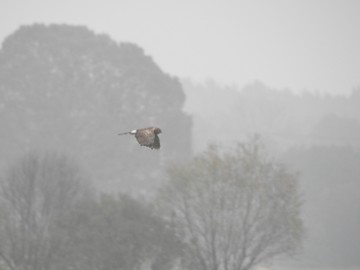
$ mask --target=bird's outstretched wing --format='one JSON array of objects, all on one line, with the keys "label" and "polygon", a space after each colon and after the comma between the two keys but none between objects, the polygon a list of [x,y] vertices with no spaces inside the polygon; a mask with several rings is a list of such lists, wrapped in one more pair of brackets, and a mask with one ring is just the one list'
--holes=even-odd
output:
[{"label": "bird's outstretched wing", "polygon": [[121,132],[123,133],[118,133],[118,135],[126,135],[131,133],[129,132]]},{"label": "bird's outstretched wing", "polygon": [[154,144],[156,136],[157,137],[153,130],[145,128],[146,129],[139,129],[135,134],[135,136],[137,140],[140,145],[145,146],[152,148],[153,143]]}]

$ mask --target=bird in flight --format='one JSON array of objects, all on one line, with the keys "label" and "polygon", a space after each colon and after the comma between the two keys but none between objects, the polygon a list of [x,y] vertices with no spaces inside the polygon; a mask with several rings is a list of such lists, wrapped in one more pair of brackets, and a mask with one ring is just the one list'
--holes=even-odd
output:
[{"label": "bird in flight", "polygon": [[129,134],[134,135],[140,145],[148,147],[152,149],[159,149],[160,147],[160,141],[158,135],[162,132],[160,128],[154,127],[149,127],[145,128],[137,129],[127,132],[120,133],[117,135],[124,135]]}]

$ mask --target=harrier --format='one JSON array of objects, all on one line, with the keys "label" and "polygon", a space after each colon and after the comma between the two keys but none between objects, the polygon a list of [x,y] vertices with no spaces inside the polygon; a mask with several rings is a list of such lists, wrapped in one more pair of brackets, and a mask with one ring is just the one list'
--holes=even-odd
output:
[{"label": "harrier", "polygon": [[128,134],[135,135],[135,137],[140,145],[148,147],[152,149],[159,149],[160,147],[160,141],[158,135],[162,132],[160,128],[154,127],[150,127],[146,128],[143,128],[134,130],[127,132],[117,134],[120,135],[124,135]]}]

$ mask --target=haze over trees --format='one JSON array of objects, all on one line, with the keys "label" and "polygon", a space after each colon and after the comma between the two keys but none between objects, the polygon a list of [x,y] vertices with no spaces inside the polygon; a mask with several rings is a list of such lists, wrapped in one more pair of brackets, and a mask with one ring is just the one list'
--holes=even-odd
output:
[{"label": "haze over trees", "polygon": [[65,156],[54,154],[40,155],[32,153],[25,156],[10,168],[0,181],[0,261],[4,263],[8,269],[30,270],[51,269],[60,250],[65,249],[66,243],[63,236],[57,233],[59,223],[86,193],[85,182],[79,169]]},{"label": "haze over trees", "polygon": [[84,201],[61,222],[62,228],[62,234],[67,240],[68,245],[65,250],[61,253],[61,260],[58,269],[75,269],[79,270],[86,269],[102,269],[106,270],[119,269],[123,270],[132,269],[151,269],[166,270],[171,269],[174,263],[180,255],[182,246],[180,240],[176,237],[168,223],[164,221],[161,217],[157,216],[151,207],[147,206],[144,202],[134,199],[126,195],[121,195],[117,196],[102,194],[99,199],[90,198],[90,200]]},{"label": "haze over trees", "polygon": [[[96,34],[84,27],[78,26],[37,24],[22,27],[3,42],[0,54],[0,120],[2,124],[2,133],[0,145],[6,155],[1,156],[1,164],[20,153],[25,149],[55,149],[75,155],[87,168],[91,168],[94,179],[101,177],[101,187],[105,189],[124,188],[130,189],[139,184],[145,190],[154,186],[163,166],[168,162],[184,160],[190,153],[191,119],[182,109],[185,98],[180,82],[176,79],[164,73],[142,49],[133,44],[115,42],[105,35]],[[167,151],[158,152],[141,149],[130,136],[119,138],[116,133],[142,127],[150,125],[161,126],[166,135],[160,142]],[[149,181],[153,184],[146,186]]]},{"label": "haze over trees", "polygon": [[[297,95],[292,93],[289,89],[274,89],[260,82],[251,83],[242,88],[235,86],[222,86],[211,80],[202,84],[193,82],[189,80],[183,80],[182,83],[187,97],[184,110],[193,116],[194,129],[193,134],[194,152],[206,149],[208,143],[220,143],[229,145],[254,133],[260,134],[278,150],[283,151],[290,147],[302,145],[336,145],[360,147],[360,89],[354,89],[350,97],[340,96],[322,96],[308,92]],[[209,135],[204,139],[203,134]],[[204,105],[203,99],[207,101]],[[217,132],[210,132],[217,129]]]},{"label": "haze over trees", "polygon": [[360,246],[360,236],[357,232],[360,224],[360,213],[357,206],[360,202],[359,187],[360,165],[360,152],[358,148],[353,148],[342,146],[315,146],[309,148],[301,147],[290,149],[284,154],[283,158],[286,162],[287,166],[297,171],[301,172],[301,180],[300,184],[304,194],[303,197],[304,202],[302,210],[302,215],[306,229],[306,236],[302,255],[297,259],[297,263],[303,266],[310,265],[319,267],[326,266],[340,269],[351,268],[356,269],[360,264],[359,254]]},{"label": "haze over trees", "polygon": [[54,153],[41,154],[34,152],[14,162],[0,179],[0,267],[13,270],[57,270],[92,269],[96,270],[131,269],[184,269],[247,270],[276,256],[296,251],[302,240],[303,228],[300,216],[300,204],[297,186],[297,177],[280,164],[274,162],[266,156],[259,140],[254,140],[238,145],[235,151],[228,153],[213,147],[187,164],[175,166],[169,169],[169,181],[160,192],[154,207],[151,203],[125,195],[102,194],[89,185],[86,175],[74,161],[65,155]]},{"label": "haze over trees", "polygon": [[[303,195],[303,208],[302,215],[306,232],[303,252],[289,265],[307,268],[325,267],[342,269],[347,268],[359,268],[360,264],[358,253],[360,241],[358,231],[360,224],[360,218],[357,206],[360,202],[359,192],[360,162],[360,88],[355,88],[350,96],[340,96],[320,95],[308,92],[294,94],[288,89],[273,89],[260,82],[255,82],[240,89],[236,86],[222,86],[213,81],[200,84],[183,79],[183,84],[186,95],[185,111],[193,116],[193,148],[195,152],[203,151],[208,143],[219,143],[226,147],[233,147],[235,142],[254,133],[261,134],[268,148],[278,153],[289,167],[300,173],[299,186]],[[205,141],[203,134],[208,134]],[[286,264],[285,269],[292,267]],[[203,103],[204,98],[208,103]]]},{"label": "haze over trees", "polygon": [[160,209],[167,214],[168,218],[174,225],[175,229],[188,246],[185,255],[187,259],[185,269],[218,270],[247,270],[276,256],[282,254],[291,253],[297,250],[301,244],[303,233],[303,228],[300,216],[300,200],[297,187],[297,174],[289,173],[284,166],[273,161],[267,157],[262,145],[259,139],[255,138],[246,143],[240,144],[230,152],[224,151],[215,146],[210,147],[202,154],[194,157],[192,161],[184,165],[173,166],[169,170],[170,182],[161,190],[159,201]]},{"label": "haze over trees", "polygon": [[[100,269],[105,270],[150,268],[158,270],[180,267],[201,270],[212,267],[243,270],[285,251],[296,251],[302,235],[302,217],[306,231],[303,254],[294,262],[305,267],[358,267],[360,263],[357,253],[360,241],[358,231],[360,225],[359,206],[360,122],[360,89],[355,89],[349,97],[319,95],[305,92],[297,96],[288,90],[273,89],[258,81],[241,89],[235,86],[224,87],[210,81],[204,84],[196,84],[188,80],[181,81],[165,73],[136,44],[116,42],[106,35],[97,34],[82,26],[36,24],[22,27],[5,40],[0,51],[0,120],[1,124],[0,153],[0,200],[3,206],[0,210],[0,270]],[[132,136],[118,138],[117,133],[150,125],[160,126],[163,130],[160,152],[140,147]],[[260,133],[270,153],[276,153],[285,161],[286,167],[270,160],[252,142],[242,143],[253,133]],[[152,196],[159,188],[163,189],[159,198],[170,212],[152,206]],[[145,195],[146,201],[125,195],[116,195],[120,192]],[[303,194],[303,212],[300,216],[299,193]],[[219,144],[219,148],[208,148],[209,143]],[[297,177],[291,171],[301,172],[297,187]],[[168,176],[165,171],[172,164]]]},{"label": "haze over trees", "polygon": [[173,261],[180,253],[180,243],[165,222],[148,206],[127,196],[106,195],[98,196],[95,190],[88,186],[88,182],[85,175],[74,161],[64,155],[49,153],[44,155],[33,152],[14,163],[0,179],[0,269],[13,270],[81,270],[85,269],[104,270],[122,269],[127,270],[150,266],[154,269],[169,269]]},{"label": "haze over trees", "polygon": [[[0,112],[1,130],[0,145],[2,149],[0,157],[1,176],[0,197],[0,268],[23,270],[84,269],[138,269],[145,266],[168,270],[179,249],[177,240],[161,217],[155,216],[151,208],[144,203],[128,197],[113,195],[119,192],[141,194],[152,194],[161,183],[164,169],[169,162],[180,162],[190,155],[191,118],[182,109],[185,98],[180,82],[175,78],[164,73],[142,49],[133,44],[115,42],[105,35],[96,34],[85,27],[64,25],[36,25],[22,27],[5,40],[0,51]],[[119,138],[117,133],[150,125],[160,126],[168,136],[161,138],[162,147],[167,151],[152,151],[140,147],[131,136]],[[104,191],[112,194],[101,196]]]}]

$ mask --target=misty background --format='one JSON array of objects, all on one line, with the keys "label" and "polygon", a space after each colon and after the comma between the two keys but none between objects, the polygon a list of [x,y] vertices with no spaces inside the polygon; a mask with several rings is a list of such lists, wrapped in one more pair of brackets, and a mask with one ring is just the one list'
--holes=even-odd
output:
[{"label": "misty background", "polygon": [[1,18],[0,33],[1,41],[23,24],[31,24],[35,22],[52,23],[69,23],[77,25],[84,25],[99,33],[106,33],[117,41],[133,42],[144,48],[147,53],[153,57],[161,68],[171,74],[184,78],[188,77],[200,82],[210,78],[227,85],[235,84],[241,87],[256,80],[261,80],[266,84],[277,89],[289,88],[292,92],[300,93],[304,90],[314,92],[349,95],[353,89],[359,85],[358,72],[360,68],[359,3],[355,0],[332,0],[300,1],[272,0],[243,1],[231,0],[222,1],[214,0],[187,0],[179,2],[174,0],[133,1],[66,0],[62,2],[41,0],[26,2],[16,1],[2,1],[0,13]]},{"label": "misty background", "polygon": [[[53,151],[68,154],[83,169],[90,184],[106,194],[120,192],[150,199],[166,178],[166,168],[171,164],[182,164],[207,148],[208,144],[215,143],[227,149],[255,134],[261,135],[269,152],[299,174],[299,185],[303,201],[301,216],[304,222],[306,232],[302,251],[292,259],[280,259],[272,268],[329,269],[357,269],[360,265],[359,257],[360,243],[359,179],[360,173],[360,84],[358,75],[360,70],[359,5],[351,1],[320,1],[303,3],[276,1],[272,4],[263,2],[201,2],[178,4],[162,1],[155,3],[117,4],[90,2],[86,4],[80,1],[59,7],[55,3],[40,1],[18,10],[15,2],[4,4],[0,32],[2,40],[0,58],[1,172],[5,172],[25,154],[38,151]],[[160,151],[151,151],[137,145],[133,137],[117,137],[116,133],[152,125],[162,127]],[[19,17],[11,16],[16,8]]]}]

